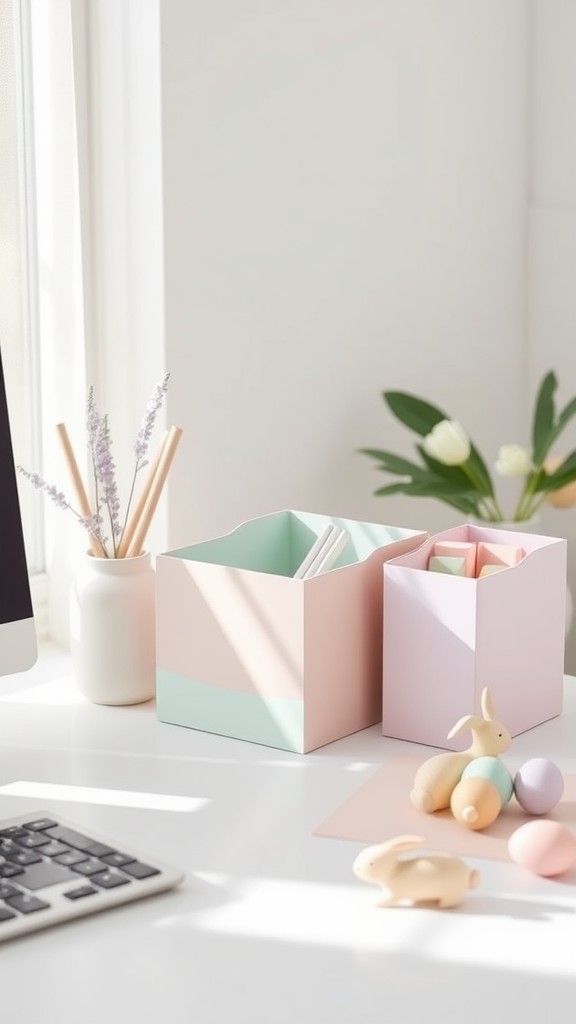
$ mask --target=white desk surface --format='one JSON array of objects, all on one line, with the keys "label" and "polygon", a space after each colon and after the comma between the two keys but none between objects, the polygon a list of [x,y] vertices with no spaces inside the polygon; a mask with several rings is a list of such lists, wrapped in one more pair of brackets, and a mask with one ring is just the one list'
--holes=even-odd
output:
[{"label": "white desk surface", "polygon": [[[2,818],[43,808],[185,869],[187,879],[176,891],[0,945],[2,1019],[47,1024],[150,1024],[165,1020],[169,1024],[441,1024],[551,1024],[573,1020],[576,1003],[576,871],[563,881],[539,879],[510,864],[465,858],[482,871],[482,883],[457,910],[376,909],[377,889],[355,880],[350,865],[363,844],[314,837],[311,831],[343,801],[393,752],[421,748],[382,738],[378,726],[303,756],[158,723],[153,703],[120,709],[90,705],[76,691],[66,656],[48,648],[32,672],[0,680],[0,814]],[[512,741],[513,756],[551,756],[567,773],[576,771],[576,680],[567,677],[564,715]]]}]

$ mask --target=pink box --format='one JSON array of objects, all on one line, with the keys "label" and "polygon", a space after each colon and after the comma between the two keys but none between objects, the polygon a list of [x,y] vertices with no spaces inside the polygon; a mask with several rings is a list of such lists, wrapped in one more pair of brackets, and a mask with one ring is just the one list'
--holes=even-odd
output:
[{"label": "pink box", "polygon": [[[497,716],[515,736],[561,713],[563,696],[567,544],[564,539],[463,525],[430,538],[414,551],[388,561],[384,567],[383,698],[382,731],[383,735],[454,750],[469,746],[470,735],[447,741],[447,733],[461,716],[479,712],[482,688],[489,687]],[[521,547],[526,555],[519,563],[486,578],[467,578],[429,572],[425,568],[436,541],[484,541]]]},{"label": "pink box", "polygon": [[[247,521],[227,535],[162,554],[156,559],[157,629],[157,712],[162,721],[303,753],[381,721],[382,639],[382,566],[385,560],[418,546],[427,535],[420,531],[287,510]],[[345,528],[349,541],[332,569],[311,579],[294,579],[294,573],[313,544],[330,523]]]}]

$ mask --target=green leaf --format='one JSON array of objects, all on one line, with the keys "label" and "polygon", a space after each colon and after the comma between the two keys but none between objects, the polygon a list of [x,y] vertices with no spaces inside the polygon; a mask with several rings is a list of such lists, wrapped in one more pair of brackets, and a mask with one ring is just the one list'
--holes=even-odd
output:
[{"label": "green leaf", "polygon": [[388,391],[381,393],[390,410],[397,419],[410,429],[422,436],[426,436],[439,421],[451,418],[436,407],[412,395],[402,392]]},{"label": "green leaf", "polygon": [[558,420],[558,434],[560,431],[576,413],[576,398],[573,398],[559,415]]},{"label": "green leaf", "polygon": [[471,444],[471,450],[469,458],[467,461],[475,476],[478,479],[479,485],[482,489],[482,492],[485,496],[494,497],[494,489],[491,477],[488,469],[482,457],[479,452],[473,444]]},{"label": "green leaf", "polygon": [[549,371],[542,380],[537,396],[534,414],[532,432],[533,461],[535,466],[540,466],[554,438],[555,416],[554,394],[557,387],[557,381],[554,371]]},{"label": "green leaf", "polygon": [[414,477],[427,472],[424,468],[405,459],[388,452],[376,449],[360,449],[360,453],[366,454],[368,456],[375,459],[382,464],[379,468],[393,474]]},{"label": "green leaf", "polygon": [[408,483],[394,483],[374,491],[374,496],[388,496],[401,493],[413,497],[433,497],[437,500],[454,508],[467,515],[472,514],[478,515],[478,509],[476,501],[472,498],[464,495],[440,493],[437,487],[427,495],[424,491],[415,490],[413,485]]},{"label": "green leaf", "polygon": [[478,495],[470,486],[464,486],[458,481],[430,477],[428,480],[418,480],[406,485],[407,487],[406,493],[416,496],[424,496],[439,497],[449,495],[453,495],[477,499]]},{"label": "green leaf", "polygon": [[374,496],[382,496],[400,493],[408,494],[412,493],[407,489],[410,485],[406,483],[394,483],[378,489],[373,492]]}]

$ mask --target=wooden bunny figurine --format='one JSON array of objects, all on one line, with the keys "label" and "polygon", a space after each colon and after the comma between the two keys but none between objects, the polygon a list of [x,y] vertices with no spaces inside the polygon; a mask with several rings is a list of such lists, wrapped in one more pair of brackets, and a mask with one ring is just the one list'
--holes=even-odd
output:
[{"label": "wooden bunny figurine", "polygon": [[444,853],[426,854],[412,858],[403,858],[399,856],[422,845],[424,841],[422,837],[404,835],[393,838],[383,843],[365,848],[356,858],[353,864],[353,871],[360,880],[380,885],[387,893],[378,906],[389,906],[435,902],[439,908],[453,907],[461,902],[469,889],[478,886],[480,879],[479,872],[471,869],[459,858]]},{"label": "wooden bunny figurine", "polygon": [[472,743],[467,750],[460,752],[447,752],[436,755],[424,762],[417,771],[410,797],[411,802],[420,810],[429,813],[449,807],[452,792],[458,783],[466,765],[475,758],[483,756],[496,756],[508,749],[511,739],[510,733],[502,723],[495,719],[489,690],[487,688],[482,691],[481,702],[483,717],[472,715],[465,716],[456,723],[448,734],[448,740],[469,730],[472,734]]}]

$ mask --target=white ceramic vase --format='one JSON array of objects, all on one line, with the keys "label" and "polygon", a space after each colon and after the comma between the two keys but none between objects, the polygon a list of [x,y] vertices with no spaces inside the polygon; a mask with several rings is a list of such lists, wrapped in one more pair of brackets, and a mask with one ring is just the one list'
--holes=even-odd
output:
[{"label": "white ceramic vase", "polygon": [[133,558],[97,558],[87,553],[72,586],[70,616],[72,660],[77,684],[81,692],[93,703],[112,705],[126,705],[147,701],[155,695],[155,575],[148,552]]}]

